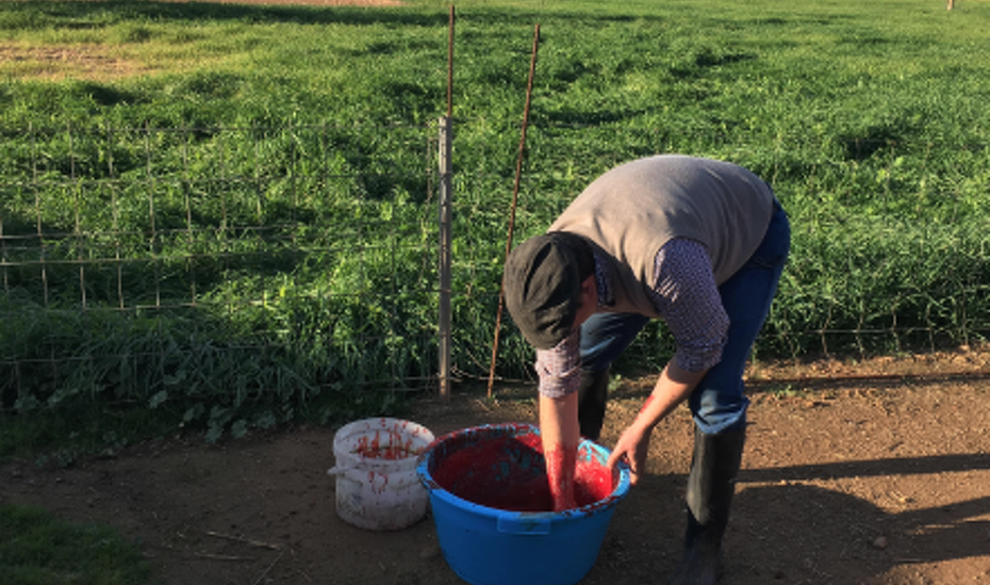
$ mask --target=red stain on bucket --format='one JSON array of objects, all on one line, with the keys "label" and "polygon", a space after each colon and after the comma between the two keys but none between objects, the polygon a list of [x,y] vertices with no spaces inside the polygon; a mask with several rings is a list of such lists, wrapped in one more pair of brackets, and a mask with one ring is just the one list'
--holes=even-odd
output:
[{"label": "red stain on bucket", "polygon": [[385,433],[384,442],[381,431],[376,431],[373,440],[368,436],[360,436],[356,448],[351,452],[362,457],[375,459],[392,460],[402,459],[418,455],[423,451],[422,447],[414,446],[414,438],[397,430],[390,430]]},{"label": "red stain on bucket", "polygon": [[[491,437],[482,442],[469,440],[467,433],[462,432],[463,440],[455,433],[447,439],[458,448],[448,450],[447,456],[433,472],[433,478],[439,486],[470,502],[503,510],[533,512],[553,511],[553,505],[541,440],[538,434],[507,435]],[[575,498],[577,506],[590,505],[608,497],[616,483],[613,473],[596,458],[589,457],[586,445],[583,452],[578,452],[575,480]]]}]

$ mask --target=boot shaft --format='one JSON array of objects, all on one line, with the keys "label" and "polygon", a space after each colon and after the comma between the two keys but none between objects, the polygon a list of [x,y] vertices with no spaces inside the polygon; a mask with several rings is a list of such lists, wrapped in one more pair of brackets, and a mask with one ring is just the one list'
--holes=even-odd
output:
[{"label": "boot shaft", "polygon": [[692,464],[687,486],[686,499],[689,515],[689,533],[704,534],[708,537],[720,542],[728,521],[730,509],[745,442],[745,429],[712,435],[702,434],[696,427]]}]

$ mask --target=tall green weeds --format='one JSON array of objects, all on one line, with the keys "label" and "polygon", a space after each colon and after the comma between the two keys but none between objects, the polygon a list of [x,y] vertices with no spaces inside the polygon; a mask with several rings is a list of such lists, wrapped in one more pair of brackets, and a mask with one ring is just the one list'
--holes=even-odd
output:
[{"label": "tall green weeds", "polygon": [[[436,119],[446,107],[447,4],[424,0],[386,9],[278,7],[142,2],[8,2],[0,4],[0,49],[18,57],[0,64],[0,236],[3,278],[0,383],[7,417],[103,401],[151,408],[176,425],[199,425],[213,438],[306,417],[324,423],[398,408],[401,389],[429,387],[436,361]],[[988,265],[990,157],[986,35],[990,6],[969,1],[950,13],[939,3],[894,0],[801,5],[775,0],[744,4],[720,0],[652,2],[476,2],[457,5],[454,89],[454,358],[459,376],[487,375],[534,22],[542,30],[515,240],[540,232],[596,175],[627,159],[670,151],[729,160],[748,166],[770,182],[791,216],[794,232],[792,257],[757,355],[797,357],[825,352],[887,352],[979,341],[990,328]],[[506,377],[527,376],[532,353],[505,319],[497,370]],[[671,347],[659,324],[647,330],[623,366],[660,366]],[[78,57],[75,68],[43,59],[54,49]],[[80,64],[101,59],[119,66],[87,69]]]}]

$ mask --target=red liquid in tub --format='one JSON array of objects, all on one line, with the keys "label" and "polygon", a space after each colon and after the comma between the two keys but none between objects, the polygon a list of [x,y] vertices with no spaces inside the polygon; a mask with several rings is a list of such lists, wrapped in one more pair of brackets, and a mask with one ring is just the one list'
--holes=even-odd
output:
[{"label": "red liquid in tub", "polygon": [[[443,457],[438,460],[431,474],[435,482],[442,488],[463,499],[473,503],[509,511],[532,512],[553,512],[553,507],[540,438],[537,433],[514,436],[497,436],[475,441],[453,441]],[[604,462],[587,453],[588,448],[579,448],[575,478],[575,499],[578,507],[590,505],[609,497],[615,484],[613,475]]]}]

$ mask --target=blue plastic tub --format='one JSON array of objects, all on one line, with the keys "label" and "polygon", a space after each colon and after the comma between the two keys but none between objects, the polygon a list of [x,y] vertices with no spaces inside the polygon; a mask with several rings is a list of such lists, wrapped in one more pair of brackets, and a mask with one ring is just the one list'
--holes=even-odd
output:
[{"label": "blue plastic tub", "polygon": [[439,437],[420,457],[416,470],[430,494],[430,503],[441,549],[447,563],[463,580],[476,585],[572,585],[582,579],[594,564],[616,506],[628,492],[630,484],[629,472],[624,466],[614,475],[606,466],[609,450],[585,439],[579,444],[577,488],[579,508],[561,512],[543,511],[552,509],[538,429],[525,423],[474,427]]}]

